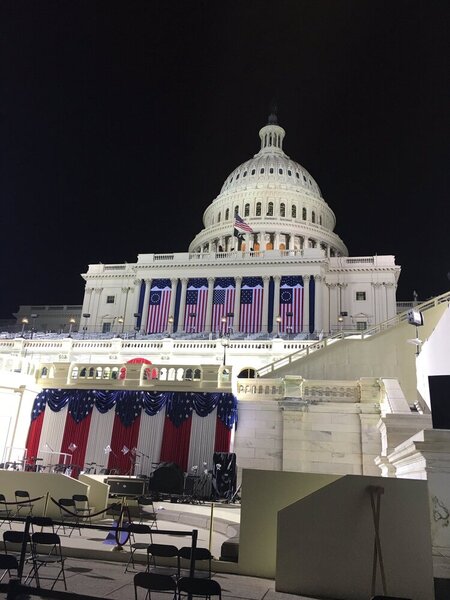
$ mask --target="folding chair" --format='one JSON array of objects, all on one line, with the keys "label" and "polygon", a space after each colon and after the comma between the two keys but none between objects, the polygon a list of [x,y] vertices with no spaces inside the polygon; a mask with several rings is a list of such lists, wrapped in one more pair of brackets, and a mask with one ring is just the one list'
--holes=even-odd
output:
[{"label": "folding chair", "polygon": [[[150,526],[143,524],[133,524],[128,525],[127,529],[129,533],[129,538],[130,557],[125,568],[126,573],[130,564],[132,564],[132,568],[135,570],[134,555],[137,550],[147,550],[153,541],[152,536],[152,532]],[[135,534],[145,535],[149,535],[149,540],[147,543],[143,542],[137,542],[135,538]]]},{"label": "folding chair", "polygon": [[[25,557],[25,563],[28,564],[32,562],[32,557],[31,538],[30,534],[20,531],[8,530],[3,533],[3,538],[4,550],[5,554],[13,557],[18,561],[20,557],[22,544],[26,544],[28,547],[28,553]],[[10,545],[12,545],[18,546],[13,550]]]},{"label": "folding chair", "polygon": [[10,530],[12,527],[11,522],[12,512],[8,507],[5,496],[2,494],[0,494],[0,519],[1,521],[0,526],[4,524],[2,523],[8,522],[9,524]]},{"label": "folding chair", "polygon": [[146,596],[151,600],[151,591],[156,591],[164,593],[170,593],[173,600],[176,600],[177,596],[177,587],[176,583],[171,576],[144,572],[135,574],[134,579],[135,600],[138,600],[138,587],[147,590]]},{"label": "folding chair", "polygon": [[17,511],[15,515],[17,517],[25,517],[33,515],[33,505],[30,500],[30,496],[28,491],[22,490],[15,490],[15,498],[17,505]]},{"label": "folding chair", "polygon": [[88,496],[83,494],[74,494],[72,497],[75,503],[76,511],[80,518],[84,521],[92,525],[92,521],[91,516],[94,511],[94,507],[90,507]]},{"label": "folding chair", "polygon": [[[178,549],[176,546],[167,544],[153,544],[153,543],[148,546],[147,551],[147,571],[150,572],[151,571],[150,567],[152,562],[153,570],[157,568],[156,562],[156,558],[178,558]],[[177,571],[172,574],[176,576]]]},{"label": "folding chair", "polygon": [[53,520],[49,517],[41,517],[35,516],[31,518],[31,533],[35,533],[38,528],[40,528],[41,532],[46,528],[50,528],[52,533],[56,533]]},{"label": "folding chair", "polygon": [[[156,530],[158,529],[157,520],[157,516],[155,511],[153,501],[151,497],[141,496],[137,498],[139,514],[139,523],[141,523],[145,520],[150,522],[150,526],[155,528]],[[147,509],[150,508],[150,510]]]},{"label": "folding chair", "polygon": [[0,577],[0,581],[1,583],[8,572],[9,578],[11,578],[11,570],[14,569],[18,578],[18,570],[19,566],[18,562],[17,557],[11,554],[6,554],[0,553],[0,570],[3,570],[3,574]]},{"label": "folding chair", "polygon": [[220,600],[221,600],[221,586],[217,581],[210,579],[184,577],[179,579],[177,583],[178,599],[180,600],[185,596],[190,599],[194,597],[199,597],[207,599],[205,600],[210,600],[212,596],[218,596]]},{"label": "folding chair", "polygon": [[[205,548],[197,547],[194,552],[194,563],[197,563],[199,561],[208,561],[208,578],[211,579],[211,566],[212,556],[209,550]],[[178,559],[177,563],[178,569],[178,579],[181,575],[181,560],[184,559],[188,561],[191,561],[192,548],[188,546],[180,548],[178,552]]]},{"label": "folding chair", "polygon": [[[52,590],[62,575],[65,591],[67,587],[64,568],[65,558],[62,553],[60,538],[57,534],[46,532],[37,532],[32,534],[32,555],[33,567],[28,576],[27,580],[35,578],[37,587],[41,587],[40,583],[41,579],[48,579],[53,580]],[[46,567],[55,567],[60,569],[55,577],[48,576],[42,577],[39,573],[41,569]],[[38,550],[48,550],[48,553],[40,552]]]},{"label": "folding chair", "polygon": [[81,535],[80,522],[80,517],[78,516],[75,501],[71,498],[60,498],[58,502],[60,506],[60,519],[62,524],[59,526],[57,532],[62,527],[64,535],[66,534],[65,525],[70,529],[69,538],[71,536],[75,528],[78,528],[80,536]]}]

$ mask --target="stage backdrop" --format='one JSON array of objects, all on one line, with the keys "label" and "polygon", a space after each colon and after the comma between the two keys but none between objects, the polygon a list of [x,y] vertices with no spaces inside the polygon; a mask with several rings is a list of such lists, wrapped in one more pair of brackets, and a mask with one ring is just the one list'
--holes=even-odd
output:
[{"label": "stage backdrop", "polygon": [[[87,463],[95,463],[106,468],[119,470],[121,474],[150,474],[156,464],[162,462],[176,462],[185,473],[197,468],[199,473],[212,468],[214,452],[230,452],[231,430],[237,422],[237,399],[230,393],[162,392],[124,390],[110,390],[44,389],[35,399],[27,441],[27,455],[29,461],[37,457],[42,459],[38,464],[49,464],[62,463],[64,458],[59,453],[70,453],[70,463],[76,465],[82,470]],[[75,476],[80,469],[75,469]]]}]

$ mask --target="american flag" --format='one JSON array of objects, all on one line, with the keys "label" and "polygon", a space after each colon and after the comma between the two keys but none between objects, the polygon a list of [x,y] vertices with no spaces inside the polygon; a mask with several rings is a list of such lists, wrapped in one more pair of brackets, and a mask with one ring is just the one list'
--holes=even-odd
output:
[{"label": "american flag", "polygon": [[280,328],[280,332],[286,332],[295,334],[302,332],[303,316],[303,281],[301,277],[297,276],[284,276],[281,278],[280,293],[280,315],[281,319]]},{"label": "american flag", "polygon": [[196,333],[204,331],[206,315],[208,288],[206,278],[197,278],[195,279],[189,279],[187,288],[184,324],[184,331],[191,333]]},{"label": "american flag", "polygon": [[171,294],[171,284],[170,279],[156,279],[152,281],[152,285],[150,293],[148,318],[147,327],[147,333],[158,333],[166,331],[168,322]]},{"label": "american flag", "polygon": [[244,277],[242,283],[240,305],[240,331],[246,333],[258,333],[261,329],[262,310],[263,296],[263,286],[261,277]]},{"label": "american flag", "polygon": [[[215,282],[215,286],[213,294],[212,321],[211,326],[211,330],[223,334],[228,332],[233,325],[233,316],[226,316],[234,312],[235,292],[235,283],[233,278],[217,278]],[[221,320],[224,315],[227,319],[224,325]]]},{"label": "american flag", "polygon": [[244,231],[249,233],[253,233],[253,231],[251,227],[238,215],[240,214],[236,214],[234,220],[234,226],[236,229]]}]

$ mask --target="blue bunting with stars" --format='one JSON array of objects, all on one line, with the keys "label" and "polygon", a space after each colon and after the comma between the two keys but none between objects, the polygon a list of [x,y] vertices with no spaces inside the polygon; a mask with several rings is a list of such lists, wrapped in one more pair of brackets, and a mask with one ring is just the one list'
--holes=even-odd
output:
[{"label": "blue bunting with stars", "polygon": [[143,410],[149,415],[153,416],[166,407],[166,414],[177,428],[194,412],[201,417],[208,416],[217,406],[217,415],[227,428],[231,429],[237,422],[237,400],[231,393],[181,392],[160,392],[137,390],[97,390],[63,389],[45,389],[36,396],[33,406],[31,420],[35,420],[48,406],[53,412],[58,412],[68,405],[68,410],[75,421],[79,423],[90,414],[94,406],[103,414],[115,407],[115,412],[125,427],[130,427]]}]

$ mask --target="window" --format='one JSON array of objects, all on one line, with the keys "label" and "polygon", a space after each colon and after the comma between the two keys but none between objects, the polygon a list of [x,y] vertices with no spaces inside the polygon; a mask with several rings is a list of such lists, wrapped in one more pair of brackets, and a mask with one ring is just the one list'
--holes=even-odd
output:
[{"label": "window", "polygon": [[221,211],[220,213],[219,211],[218,216],[217,222],[220,222],[221,220]]},{"label": "window", "polygon": [[109,295],[108,297],[107,295],[106,303],[111,304],[113,304],[115,301],[115,296],[113,295]]},{"label": "window", "polygon": [[303,220],[306,220],[307,218],[307,212],[306,208],[303,208],[302,212],[302,216]]},{"label": "window", "polygon": [[304,174],[303,177],[304,182],[308,181],[307,180],[306,176]]},{"label": "window", "polygon": [[235,206],[234,209],[234,214],[237,215],[239,211],[239,207],[237,206]]},{"label": "window", "polygon": [[299,179],[300,177],[299,173],[297,171],[296,173],[296,178]]},{"label": "window", "polygon": [[365,321],[359,321],[355,324],[357,325],[357,330],[360,331],[367,329],[367,322]]},{"label": "window", "polygon": [[111,330],[111,323],[109,322],[104,322],[102,326],[102,333],[109,333]]},{"label": "window", "polygon": [[316,221],[316,216],[314,211],[312,211],[312,213],[311,217],[312,223],[315,223]]},{"label": "window", "polygon": [[356,294],[356,300],[359,301],[365,301],[366,299],[366,292],[362,291],[357,291]]},{"label": "window", "polygon": [[236,180],[238,180],[240,175],[239,172],[236,176]]},{"label": "window", "polygon": [[248,202],[246,205],[245,203],[244,212],[244,216],[249,216],[250,212],[250,205]]},{"label": "window", "polygon": [[283,173],[283,169],[281,168],[279,168],[279,174],[282,175]]},{"label": "window", "polygon": [[288,176],[292,176],[292,171],[290,170],[288,170]]},{"label": "window", "polygon": [[285,217],[285,205],[286,204],[282,203],[280,205],[280,215],[281,217]]},{"label": "window", "polygon": [[274,169],[271,167],[269,170],[270,174],[273,174],[274,173]]},{"label": "window", "polygon": [[268,205],[267,216],[273,216],[274,206],[273,202],[269,202]]},{"label": "window", "polygon": [[229,220],[229,209],[226,209],[225,216],[225,220]]},{"label": "window", "polygon": [[296,206],[294,205],[292,205],[291,210],[291,216],[292,218],[296,218],[297,216]]},{"label": "window", "polygon": [[251,175],[255,175],[256,170],[254,169],[251,170]]},{"label": "window", "polygon": [[246,177],[247,175],[247,171],[245,171],[244,170],[243,177]]},{"label": "window", "polygon": [[265,170],[266,169],[262,168],[260,170],[260,174],[264,174]]},{"label": "window", "polygon": [[261,202],[257,202],[256,207],[256,216],[261,216]]}]

